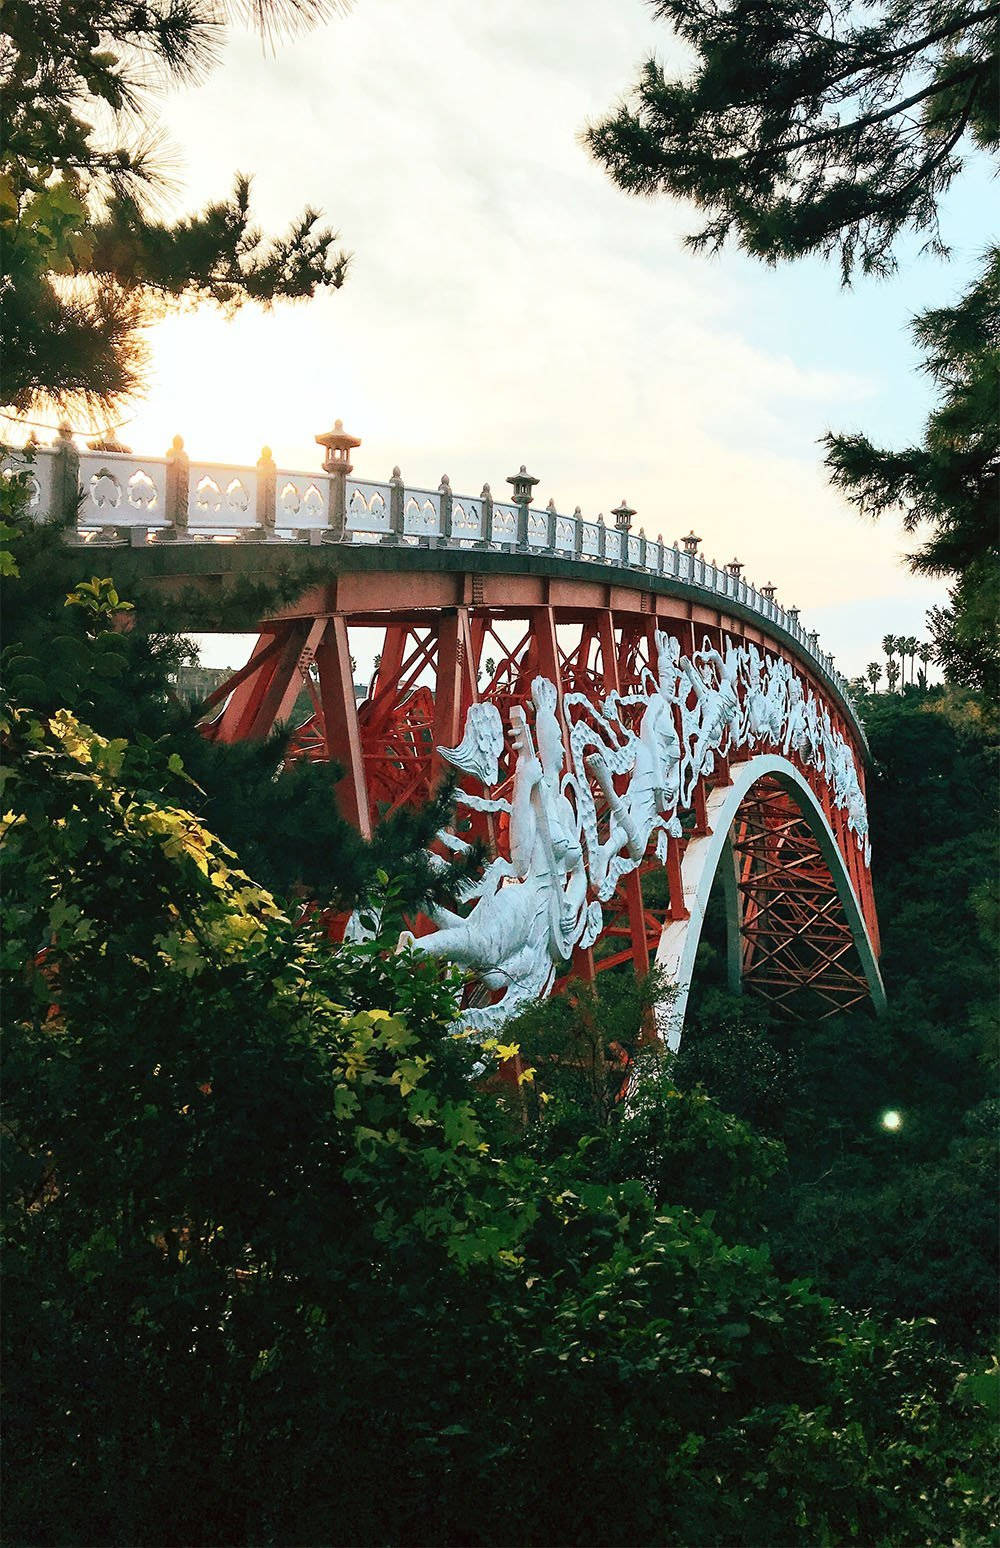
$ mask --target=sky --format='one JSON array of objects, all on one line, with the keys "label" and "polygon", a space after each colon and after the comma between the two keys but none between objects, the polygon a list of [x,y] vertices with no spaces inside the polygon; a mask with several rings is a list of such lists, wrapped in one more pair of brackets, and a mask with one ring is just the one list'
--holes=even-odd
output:
[{"label": "sky", "polygon": [[[817,440],[828,429],[865,429],[875,440],[904,445],[917,438],[931,397],[905,326],[914,311],[958,295],[987,239],[988,179],[975,167],[962,178],[943,208],[949,263],[906,249],[896,278],[841,289],[836,265],[813,260],[771,271],[734,250],[714,259],[685,250],[682,237],[697,228],[697,212],[678,202],[622,195],[578,142],[582,127],[615,104],[651,52],[680,72],[685,54],[642,0],[432,0],[357,0],[347,13],[270,53],[254,35],[233,29],[219,65],[202,85],[168,94],[161,103],[179,191],[165,206],[179,213],[227,192],[236,169],[254,173],[255,212],[266,229],[282,231],[306,203],[322,207],[354,257],[344,288],[301,304],[244,309],[231,321],[202,307],[150,329],[151,389],[119,436],[138,452],[161,453],[179,432],[193,458],[253,463],[266,442],[285,466],[319,466],[314,436],[338,417],[363,441],[354,461],[357,476],[385,480],[396,463],[411,483],[435,486],[446,472],[456,492],[506,491],[505,477],[523,463],[540,479],[535,499],[592,517],[627,497],[647,535],[675,539],[694,525],[710,558],[742,558],[753,581],[774,581],[784,605],[797,605],[849,675],[877,656],[884,632],[921,635],[925,608],[944,599],[943,585],[913,578],[900,558],[911,542],[896,519],[867,524],[827,485]],[[228,664],[237,646],[220,639],[202,651],[208,664]]]}]

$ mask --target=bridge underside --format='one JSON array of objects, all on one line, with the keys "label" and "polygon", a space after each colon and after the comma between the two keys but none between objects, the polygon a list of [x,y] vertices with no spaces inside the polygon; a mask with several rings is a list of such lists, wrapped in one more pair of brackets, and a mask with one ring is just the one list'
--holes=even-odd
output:
[{"label": "bridge underside", "polygon": [[[334,598],[306,597],[289,615],[266,622],[249,663],[207,700],[206,734],[224,741],[264,737],[307,697],[309,711],[296,727],[292,745],[295,756],[336,761],[345,771],[338,790],[343,811],[363,833],[399,806],[423,803],[451,768],[440,752],[460,744],[470,705],[494,704],[504,725],[531,701],[532,682],[540,676],[559,686],[558,716],[568,757],[574,723],[588,703],[598,710],[611,694],[625,701],[657,672],[657,639],[665,632],[687,658],[710,646],[723,653],[735,643],[782,655],[771,636],[729,613],[672,598],[592,583],[541,587],[536,576],[498,588],[467,574],[457,606],[406,593],[406,580],[397,576],[395,598],[382,586],[380,607],[359,596],[354,608],[327,609]],[[748,752],[721,746],[672,831],[622,875],[603,905],[604,924],[596,941],[573,952],[570,971],[583,978],[626,965],[643,974],[655,961],[683,977],[685,998],[707,894],[694,907],[687,875],[702,841],[728,842],[729,912],[740,942],[730,953],[731,977],[785,1013],[811,1019],[833,1015],[882,992],[877,973],[877,927],[869,871],[845,810],[794,748],[774,746],[779,764],[744,789]],[[360,703],[355,696],[353,652],[360,629],[381,631],[375,671]],[[603,785],[591,782],[598,831],[604,833],[628,783],[617,774]],[[463,830],[503,853],[507,839],[504,818],[473,811]],[[494,796],[510,799],[515,769],[508,749],[502,752]],[[850,739],[854,735],[847,718],[827,695],[833,726]],[[639,732],[638,711],[620,710],[624,736]],[[812,689],[824,690],[789,652],[787,659]],[[698,886],[710,888],[719,853]]]}]

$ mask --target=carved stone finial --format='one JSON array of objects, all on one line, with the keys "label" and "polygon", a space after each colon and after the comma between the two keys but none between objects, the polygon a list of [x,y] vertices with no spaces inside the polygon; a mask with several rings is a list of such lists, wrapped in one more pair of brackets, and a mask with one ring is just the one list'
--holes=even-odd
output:
[{"label": "carved stone finial", "polygon": [[401,482],[401,473],[399,465],[394,465],[391,474],[390,482],[395,483]]},{"label": "carved stone finial", "polygon": [[578,504],[574,509],[573,516],[577,519],[582,520],[582,509]]},{"label": "carved stone finial", "polygon": [[557,509],[554,500],[555,499],[551,497],[547,505],[546,510],[555,514]]},{"label": "carved stone finial", "polygon": [[439,492],[450,492],[450,482],[449,477],[446,473],[442,474],[439,486]]},{"label": "carved stone finial", "polygon": [[597,514],[598,515],[596,519],[598,524],[603,526],[605,523],[603,512]]},{"label": "carved stone finial", "polygon": [[179,435],[175,435],[172,440],[171,449],[174,453],[181,453],[184,449],[184,442],[183,437]]},{"label": "carved stone finial", "polygon": [[490,485],[487,481],[483,486],[481,493],[481,498],[489,496],[491,492]]},{"label": "carved stone finial", "polygon": [[262,447],[260,458],[258,462],[258,467],[265,469],[271,469],[274,465],[272,449],[266,445]]}]

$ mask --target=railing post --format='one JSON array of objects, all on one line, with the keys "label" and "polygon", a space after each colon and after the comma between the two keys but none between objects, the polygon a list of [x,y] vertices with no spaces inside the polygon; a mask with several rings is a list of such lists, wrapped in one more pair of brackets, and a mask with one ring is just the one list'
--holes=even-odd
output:
[{"label": "railing post", "polygon": [[583,553],[583,521],[582,512],[579,504],[574,510],[573,519],[574,528],[573,549],[574,556],[581,557]]},{"label": "railing post", "polygon": [[389,482],[390,493],[389,514],[390,529],[383,541],[396,544],[401,543],[404,535],[404,487],[399,465],[394,465]]},{"label": "railing post", "polygon": [[606,529],[604,521],[603,513],[599,513],[597,517],[598,535],[598,558],[602,560],[606,560]]},{"label": "railing post", "polygon": [[550,498],[546,510],[547,525],[546,530],[546,543],[548,550],[554,551],[556,547],[557,513],[554,498]]},{"label": "railing post", "polygon": [[270,447],[264,446],[256,466],[257,478],[257,526],[263,529],[265,537],[273,537],[276,524],[276,466]]},{"label": "railing post", "polygon": [[647,540],[645,535],[644,528],[640,528],[639,539],[639,566],[645,570],[647,567]]},{"label": "railing post", "polygon": [[187,533],[189,520],[189,478],[190,462],[181,436],[175,435],[166,456],[166,485],[165,514],[171,530],[163,534],[164,538],[176,537],[180,533]]},{"label": "railing post", "polygon": [[449,542],[452,536],[452,525],[453,495],[448,475],[443,473],[438,489],[440,500],[440,536],[442,541]]},{"label": "railing post", "polygon": [[493,522],[493,499],[488,481],[483,486],[481,494],[481,539],[478,546],[489,548],[492,542]]},{"label": "railing post", "polygon": [[57,438],[53,444],[54,452],[53,485],[53,505],[61,520],[76,523],[80,498],[79,469],[79,453],[73,440],[70,425],[65,421],[58,427]]}]

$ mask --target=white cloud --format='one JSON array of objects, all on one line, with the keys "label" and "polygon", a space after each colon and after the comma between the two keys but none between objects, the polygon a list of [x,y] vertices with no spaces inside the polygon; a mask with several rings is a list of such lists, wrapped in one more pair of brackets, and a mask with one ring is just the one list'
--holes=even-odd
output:
[{"label": "white cloud", "polygon": [[683,250],[679,237],[698,223],[689,208],[628,199],[590,162],[577,141],[581,126],[615,102],[642,57],[670,42],[645,5],[603,0],[514,0],[503,7],[410,0],[358,0],[353,13],[265,58],[256,39],[237,34],[221,67],[202,88],[166,99],[169,129],[185,157],[187,207],[224,192],[236,167],[254,171],[260,219],[280,229],[306,201],[323,204],[356,259],[344,290],[302,306],[243,312],[232,323],[203,312],[168,320],[153,330],[154,386],[126,436],[138,450],[160,449],[179,430],[196,456],[252,462],[266,440],[281,460],[314,465],[314,434],[339,415],[364,441],[356,466],[377,479],[398,463],[413,483],[433,483],[447,470],[456,490],[503,489],[504,476],[525,460],[562,509],[605,510],[626,494],[650,533],[674,538],[694,522],[720,560],[738,551],[753,578],[778,582],[783,599],[826,612],[825,639],[842,652],[861,624],[836,609],[878,597],[886,608],[926,595],[898,564],[901,540],[892,522],[869,528],[827,487],[816,441],[828,424],[842,424],[882,388],[883,363],[858,342],[856,365],[839,368],[810,346],[810,322],[837,286],[832,270],[807,301],[799,294],[801,350],[770,349],[751,328],[756,272],[748,260],[711,261]]}]

